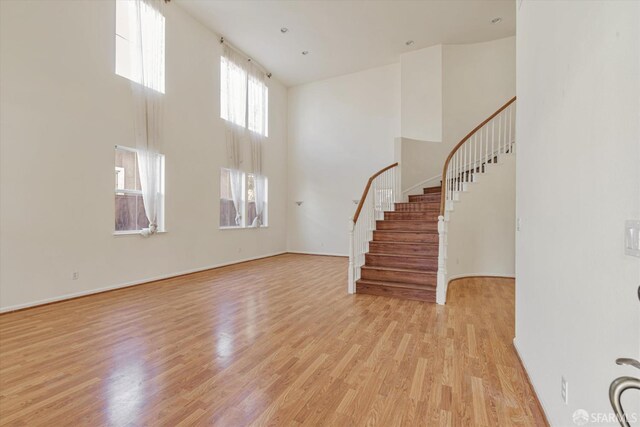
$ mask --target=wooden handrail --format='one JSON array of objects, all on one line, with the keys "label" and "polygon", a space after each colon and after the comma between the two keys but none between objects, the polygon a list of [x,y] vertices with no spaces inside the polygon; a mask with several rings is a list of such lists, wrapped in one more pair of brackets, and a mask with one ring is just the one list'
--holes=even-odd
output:
[{"label": "wooden handrail", "polygon": [[445,189],[446,181],[447,177],[446,176],[447,169],[450,162],[454,155],[463,144],[473,135],[480,129],[499,114],[517,100],[515,96],[511,99],[485,120],[477,126],[462,139],[452,150],[449,154],[444,164],[442,176],[441,190],[441,194],[440,215],[444,215],[445,209],[445,203],[446,193]]},{"label": "wooden handrail", "polygon": [[380,170],[369,178],[369,179],[364,190],[353,218],[353,223],[356,223],[361,211],[363,207],[364,202],[374,179],[386,171],[395,167],[398,166],[398,162],[390,165]]}]

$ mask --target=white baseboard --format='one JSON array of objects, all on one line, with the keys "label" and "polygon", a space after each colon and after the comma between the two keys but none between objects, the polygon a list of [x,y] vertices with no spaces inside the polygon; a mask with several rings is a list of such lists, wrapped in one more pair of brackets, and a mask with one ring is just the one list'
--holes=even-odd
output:
[{"label": "white baseboard", "polygon": [[483,273],[469,273],[447,276],[447,286],[451,281],[463,278],[480,277],[493,277],[506,278],[510,278],[514,279],[516,275],[510,275],[502,273],[493,273],[485,272]]},{"label": "white baseboard", "polygon": [[326,256],[341,257],[348,257],[348,255],[346,254],[332,253],[316,252],[296,251],[289,250],[287,253],[297,254],[310,255]]},{"label": "white baseboard", "polygon": [[528,381],[530,383],[537,400],[544,414],[545,419],[550,423],[547,410],[538,392],[531,376],[529,373],[529,369],[527,368],[526,363],[518,347],[517,342],[515,337],[513,340],[513,346],[516,353],[527,375]]},{"label": "white baseboard", "polygon": [[138,285],[188,274],[204,271],[240,263],[266,258],[287,253],[287,251],[281,251],[268,254],[207,266],[158,276],[110,286],[84,291],[77,292],[31,302],[4,307],[0,308],[0,313],[4,313],[51,303],[104,292],[107,291]]},{"label": "white baseboard", "polygon": [[469,273],[447,276],[445,280],[444,293],[444,295],[437,304],[446,304],[446,298],[448,294],[448,287],[451,282],[455,280],[464,278],[481,277],[491,277],[508,278],[515,279],[515,275],[506,275],[502,273],[488,273]]}]

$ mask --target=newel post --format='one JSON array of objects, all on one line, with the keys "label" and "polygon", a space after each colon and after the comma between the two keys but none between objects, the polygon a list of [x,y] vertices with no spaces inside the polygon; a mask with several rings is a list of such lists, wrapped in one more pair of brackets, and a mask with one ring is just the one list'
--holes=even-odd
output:
[{"label": "newel post", "polygon": [[355,265],[354,240],[354,234],[355,224],[352,218],[349,221],[349,255],[348,278],[348,294],[355,294]]},{"label": "newel post", "polygon": [[444,216],[440,215],[438,218],[438,227],[439,243],[437,280],[436,297],[436,302],[439,304],[445,304],[446,300],[446,251],[447,247],[446,240],[446,225]]}]

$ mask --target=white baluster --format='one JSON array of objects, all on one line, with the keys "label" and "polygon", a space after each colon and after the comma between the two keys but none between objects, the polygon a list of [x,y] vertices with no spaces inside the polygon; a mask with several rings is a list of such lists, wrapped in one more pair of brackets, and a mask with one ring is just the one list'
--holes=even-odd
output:
[{"label": "white baluster", "polygon": [[401,193],[402,189],[401,174],[402,170],[400,165],[395,168],[396,190],[394,201],[393,210],[395,210],[395,202],[400,202],[401,200]]},{"label": "white baluster", "polygon": [[382,175],[381,179],[382,183],[381,188],[382,186],[382,190],[380,192],[379,197],[380,199],[379,210],[377,213],[376,220],[380,219],[379,217],[381,212],[379,211],[384,211],[386,205],[385,194],[387,187],[387,171],[385,171]]},{"label": "white baluster", "polygon": [[513,113],[514,109],[513,107],[513,103],[509,108],[509,138],[510,152],[513,152],[513,131],[512,133],[513,127],[512,128],[513,123]]},{"label": "white baluster", "polygon": [[464,156],[463,175],[463,179],[465,183],[468,182],[469,178],[468,174],[465,172],[468,170],[469,158],[469,141],[467,140],[464,144]]},{"label": "white baluster", "polygon": [[475,178],[477,171],[476,172],[477,167],[477,163],[478,145],[478,133],[474,134],[474,147],[473,166],[473,175]]},{"label": "white baluster", "polygon": [[376,222],[379,218],[380,213],[383,208],[384,204],[384,190],[385,186],[384,177],[384,172],[377,181],[378,183],[378,188],[376,194],[377,198],[374,212],[374,229]]},{"label": "white baluster", "polygon": [[508,141],[508,137],[507,133],[508,129],[508,116],[507,111],[503,111],[503,131],[504,137],[503,135],[505,150],[505,154],[507,151]]},{"label": "white baluster", "polygon": [[462,188],[462,172],[464,160],[464,153],[461,146],[461,148],[458,154],[458,171],[457,173],[459,190],[460,192]]},{"label": "white baluster", "polygon": [[[392,188],[392,178],[393,170],[388,170],[390,171],[387,171],[386,181],[387,181],[385,197],[385,208],[382,212],[390,210],[389,209],[389,202],[391,199],[393,191]],[[382,219],[383,219],[384,214],[383,212],[381,220]]]},{"label": "white baluster", "polygon": [[493,163],[494,156],[494,152],[495,134],[495,120],[492,120],[492,129],[491,134],[492,132],[491,141],[491,150],[490,155],[491,159],[491,163]]},{"label": "white baluster", "polygon": [[457,154],[456,152],[456,161],[455,180],[455,188],[456,193],[460,191],[460,175],[459,177],[460,171],[460,160],[461,156],[459,151]]},{"label": "white baluster", "polygon": [[457,187],[457,192],[460,192],[462,183],[461,180],[461,160],[462,158],[461,153],[457,153],[457,169],[456,173]]},{"label": "white baluster", "polygon": [[502,131],[503,127],[502,118],[502,114],[503,113],[499,114],[497,118],[498,122],[498,153],[502,153],[502,143],[503,145],[502,136]]},{"label": "white baluster", "polygon": [[513,127],[513,132],[512,139],[513,143],[512,144],[512,148],[515,153],[516,142],[517,134],[516,136],[517,114],[517,107],[514,102],[513,107],[513,116],[514,114],[513,122],[514,120]]},{"label": "white baluster", "polygon": [[485,145],[485,157],[484,161],[485,165],[485,171],[486,171],[489,154],[489,126],[487,123],[485,131],[486,132]]},{"label": "white baluster", "polygon": [[448,168],[447,175],[448,179],[447,186],[448,195],[447,196],[447,200],[452,200],[453,184],[452,170],[453,166],[452,163],[449,163]]},{"label": "white baluster", "polygon": [[450,191],[449,200],[453,200],[454,186],[455,186],[454,177],[454,172],[455,164],[452,162],[449,167]]}]

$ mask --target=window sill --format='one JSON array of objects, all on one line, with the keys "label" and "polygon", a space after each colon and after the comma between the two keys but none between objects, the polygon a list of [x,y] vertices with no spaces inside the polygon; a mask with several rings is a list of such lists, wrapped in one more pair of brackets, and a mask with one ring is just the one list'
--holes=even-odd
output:
[{"label": "window sill", "polygon": [[269,228],[268,224],[267,226],[253,227],[230,226],[228,227],[219,227],[219,230],[247,230],[262,229]]},{"label": "window sill", "polygon": [[[115,231],[113,232],[113,236],[130,236],[141,235],[140,230],[135,231],[131,230],[133,231]],[[168,231],[164,230],[162,231],[158,231],[154,234],[164,234]]]}]

